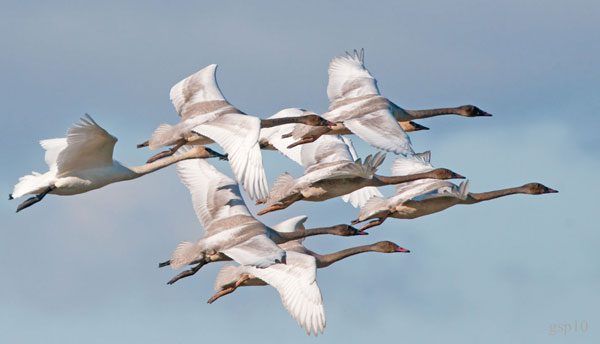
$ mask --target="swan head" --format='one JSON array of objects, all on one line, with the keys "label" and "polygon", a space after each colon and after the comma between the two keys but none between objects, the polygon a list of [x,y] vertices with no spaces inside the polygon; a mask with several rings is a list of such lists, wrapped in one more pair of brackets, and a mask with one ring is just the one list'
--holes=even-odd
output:
[{"label": "swan head", "polygon": [[333,227],[333,228],[332,234],[339,236],[349,236],[362,235],[366,235],[369,233],[359,231],[358,229],[351,226],[350,225],[342,224],[343,225],[338,225]]},{"label": "swan head", "polygon": [[407,121],[409,122],[399,122],[402,129],[406,132],[411,132],[423,130],[429,130],[429,128],[412,121]]},{"label": "swan head", "polygon": [[373,249],[377,252],[386,253],[410,253],[410,250],[409,250],[398,245],[390,241],[382,241],[373,245]]},{"label": "swan head", "polygon": [[432,176],[432,178],[437,179],[443,180],[446,179],[465,179],[465,177],[448,169],[443,168],[439,168],[433,170],[429,172]]},{"label": "swan head", "polygon": [[540,194],[554,193],[558,193],[558,191],[554,189],[548,187],[540,183],[529,183],[522,186],[522,187],[526,193],[535,195]]},{"label": "swan head", "polygon": [[465,105],[458,107],[458,114],[459,114],[466,117],[489,117],[493,115],[489,113],[488,113],[473,105]]},{"label": "swan head", "polygon": [[313,114],[306,115],[302,117],[302,123],[306,125],[313,126],[318,126],[329,127],[329,128],[333,127],[337,124],[336,123],[329,121],[318,115],[313,113]]}]

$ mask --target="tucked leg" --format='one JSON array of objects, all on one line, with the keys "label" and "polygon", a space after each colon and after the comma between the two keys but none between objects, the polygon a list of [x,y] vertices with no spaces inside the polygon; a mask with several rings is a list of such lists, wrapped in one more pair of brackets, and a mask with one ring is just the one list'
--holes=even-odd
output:
[{"label": "tucked leg", "polygon": [[288,149],[290,149],[300,145],[313,142],[317,140],[320,136],[306,136],[301,139],[287,146]]},{"label": "tucked leg", "polygon": [[247,280],[252,278],[253,277],[248,274],[242,274],[236,283],[232,286],[224,289],[216,293],[211,297],[208,299],[207,303],[211,304],[215,301],[221,297],[231,293],[233,292],[241,285]]},{"label": "tucked leg", "polygon": [[263,215],[270,212],[287,208],[288,207],[292,204],[303,199],[304,198],[302,194],[300,193],[296,193],[282,199],[281,201],[266,208],[265,208],[257,213],[259,215]]},{"label": "tucked leg", "polygon": [[177,141],[177,143],[173,147],[165,151],[159,153],[153,156],[147,160],[147,163],[151,163],[162,158],[167,157],[172,155],[181,147],[187,143],[186,139],[181,139]]},{"label": "tucked leg", "polygon": [[381,215],[375,220],[368,223],[360,229],[360,232],[362,232],[368,229],[382,224],[386,219],[389,215],[389,212],[385,212],[385,213]]},{"label": "tucked leg", "polygon": [[52,185],[47,188],[41,193],[35,196],[29,198],[20,204],[18,206],[16,212],[18,212],[42,200],[45,196],[47,194],[53,190],[57,188],[56,187]]},{"label": "tucked leg", "polygon": [[184,278],[189,277],[197,273],[206,263],[204,260],[200,262],[195,266],[190,269],[183,271],[177,275],[167,282],[167,284],[171,285],[178,281],[179,280]]}]

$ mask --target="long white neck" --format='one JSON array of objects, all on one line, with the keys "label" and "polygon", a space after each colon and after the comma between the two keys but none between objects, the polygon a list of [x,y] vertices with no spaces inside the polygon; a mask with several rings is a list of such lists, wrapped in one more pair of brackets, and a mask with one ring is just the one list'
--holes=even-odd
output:
[{"label": "long white neck", "polygon": [[202,149],[198,149],[201,147],[197,147],[183,153],[170,156],[157,160],[151,163],[144,164],[144,165],[128,167],[131,172],[133,172],[129,179],[134,179],[161,169],[183,160],[198,158],[207,158],[208,154]]}]

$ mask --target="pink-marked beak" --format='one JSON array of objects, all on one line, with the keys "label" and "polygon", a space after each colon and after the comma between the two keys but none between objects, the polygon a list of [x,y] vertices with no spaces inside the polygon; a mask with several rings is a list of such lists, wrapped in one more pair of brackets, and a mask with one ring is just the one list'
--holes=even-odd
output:
[{"label": "pink-marked beak", "polygon": [[359,230],[358,235],[369,235],[369,233],[365,231],[360,231]]},{"label": "pink-marked beak", "polygon": [[560,191],[547,187],[546,193],[557,193]]},{"label": "pink-marked beak", "polygon": [[408,253],[410,253],[410,250],[407,249],[402,247],[399,247],[395,249],[395,252]]}]

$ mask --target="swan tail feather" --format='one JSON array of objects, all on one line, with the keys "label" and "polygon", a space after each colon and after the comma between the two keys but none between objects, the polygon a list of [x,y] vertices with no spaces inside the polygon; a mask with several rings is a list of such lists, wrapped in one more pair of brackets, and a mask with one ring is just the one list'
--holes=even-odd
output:
[{"label": "swan tail feather", "polygon": [[27,194],[37,194],[41,192],[45,189],[50,185],[49,181],[44,174],[41,174],[36,172],[32,172],[31,174],[20,177],[11,194],[11,198],[17,198],[23,196]]},{"label": "swan tail feather", "polygon": [[170,262],[171,262],[170,266],[174,269],[182,267],[191,263],[194,261],[203,257],[203,247],[198,243],[194,243],[185,241],[179,244],[173,253]]},{"label": "swan tail feather", "polygon": [[286,173],[281,174],[275,182],[271,191],[268,197],[266,204],[268,206],[273,204],[277,202],[288,195],[289,195],[294,185],[294,179],[291,175],[286,172]]},{"label": "swan tail feather", "polygon": [[387,210],[388,206],[386,201],[387,200],[379,196],[375,196],[371,198],[361,207],[358,218],[359,221],[364,221],[382,211]]},{"label": "swan tail feather", "polygon": [[225,288],[227,285],[235,283],[239,278],[241,273],[239,266],[230,265],[226,265],[219,271],[216,277],[214,287],[214,291],[219,291]]},{"label": "swan tail feather", "polygon": [[157,148],[174,144],[177,139],[174,131],[174,126],[167,124],[161,124],[153,133],[148,143],[149,149],[153,150]]}]

